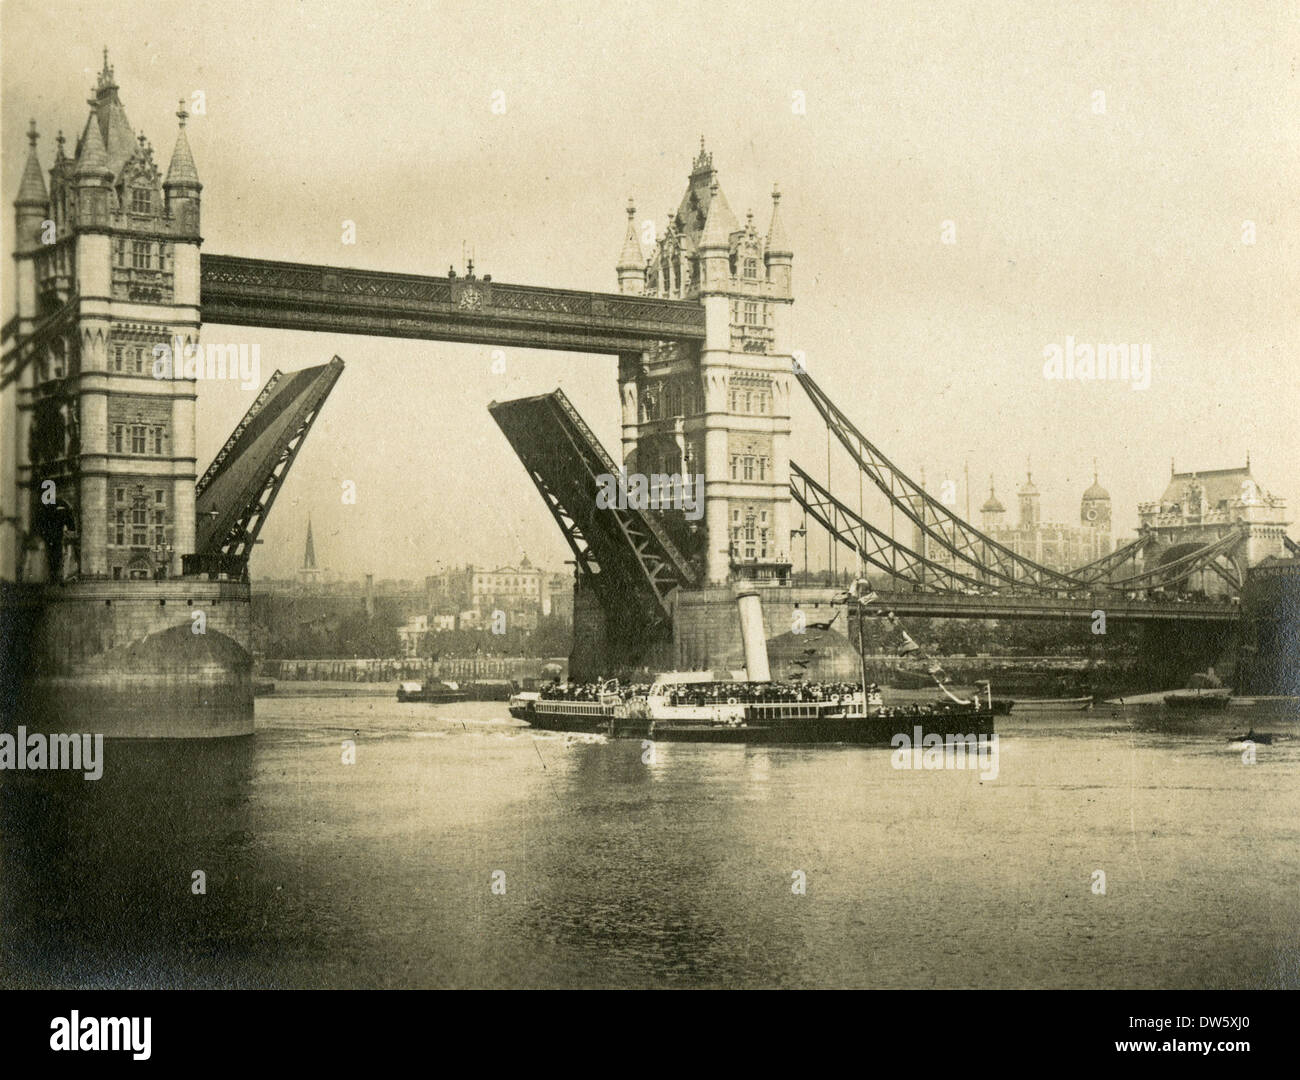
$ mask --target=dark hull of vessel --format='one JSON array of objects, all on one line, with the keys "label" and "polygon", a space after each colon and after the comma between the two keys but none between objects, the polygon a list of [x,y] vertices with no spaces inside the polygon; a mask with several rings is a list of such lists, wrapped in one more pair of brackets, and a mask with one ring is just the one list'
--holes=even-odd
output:
[{"label": "dark hull of vessel", "polygon": [[604,734],[608,734],[613,712],[602,714],[570,714],[539,711],[533,708],[516,712],[512,709],[511,714],[527,722],[530,727],[541,730]]},{"label": "dark hull of vessel", "polygon": [[[991,711],[994,716],[1003,716],[1010,715],[1017,701],[1011,699],[993,698]],[[941,709],[952,703],[943,701],[943,700],[939,700],[934,703],[936,707]]]},{"label": "dark hull of vessel", "polygon": [[465,692],[440,690],[422,690],[409,692],[399,689],[397,693],[397,701],[402,702],[420,702],[438,704],[461,702],[467,700],[468,696]]},{"label": "dark hull of vessel", "polygon": [[923,737],[929,735],[965,737],[994,734],[994,721],[987,711],[953,713],[929,716],[904,715],[886,716],[805,718],[736,725],[696,724],[665,721],[650,722],[648,736],[652,740],[677,742],[785,745],[838,744],[889,746],[901,734],[912,740],[919,728]]}]

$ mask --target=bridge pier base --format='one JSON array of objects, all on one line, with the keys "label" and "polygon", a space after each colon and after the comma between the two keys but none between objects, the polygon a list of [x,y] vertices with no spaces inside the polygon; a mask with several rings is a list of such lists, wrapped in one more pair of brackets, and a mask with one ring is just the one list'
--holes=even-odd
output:
[{"label": "bridge pier base", "polygon": [[101,734],[110,738],[204,738],[252,734],[253,724],[250,593],[248,584],[186,578],[157,581],[92,581],[53,586],[9,586],[0,593],[0,723],[9,731],[21,724],[31,730]]}]

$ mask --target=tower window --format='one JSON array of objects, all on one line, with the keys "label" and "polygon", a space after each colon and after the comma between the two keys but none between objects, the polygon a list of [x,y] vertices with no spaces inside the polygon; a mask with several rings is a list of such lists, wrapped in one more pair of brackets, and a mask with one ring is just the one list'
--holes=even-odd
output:
[{"label": "tower window", "polygon": [[121,546],[125,544],[126,528],[126,513],[125,509],[118,509],[115,511],[114,528],[115,544]]},{"label": "tower window", "polygon": [[151,429],[152,435],[152,453],[155,455],[162,455],[163,451],[163,427],[154,427]]},{"label": "tower window", "polygon": [[743,269],[743,274],[745,279],[753,280],[757,278],[757,260],[752,258],[748,258],[744,260]]},{"label": "tower window", "polygon": [[136,347],[134,351],[134,371],[137,375],[143,373],[144,365],[144,352],[142,347]]},{"label": "tower window", "polygon": [[161,546],[165,543],[164,511],[160,510],[155,510],[153,514],[154,528],[154,545]]},{"label": "tower window", "polygon": [[147,531],[147,511],[142,507],[137,506],[132,511],[132,545],[139,547],[146,546],[148,542]]},{"label": "tower window", "polygon": [[114,349],[113,370],[119,373],[123,371],[124,363],[124,347],[118,344]]},{"label": "tower window", "polygon": [[748,325],[758,325],[758,306],[757,302],[746,302],[744,305],[744,311],[745,323]]},{"label": "tower window", "polygon": [[131,432],[131,453],[142,455],[146,453],[146,429],[144,425],[132,425]]},{"label": "tower window", "polygon": [[[124,425],[118,424],[113,427],[113,442],[114,452],[119,454],[123,453],[124,437]],[[123,490],[119,488],[117,491],[117,501],[123,501]]]},{"label": "tower window", "polygon": [[146,241],[132,241],[132,266],[136,269],[151,269],[153,264],[152,255],[152,244]]},{"label": "tower window", "polygon": [[155,489],[154,496],[155,494],[155,503],[159,505],[163,505],[165,501],[164,489]]},{"label": "tower window", "polygon": [[152,192],[149,188],[132,188],[131,195],[131,212],[142,214],[151,213],[153,208],[152,199]]}]

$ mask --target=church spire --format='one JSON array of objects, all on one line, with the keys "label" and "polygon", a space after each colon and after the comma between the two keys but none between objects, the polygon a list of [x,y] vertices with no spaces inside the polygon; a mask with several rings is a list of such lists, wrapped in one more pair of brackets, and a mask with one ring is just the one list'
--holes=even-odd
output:
[{"label": "church spire", "polygon": [[316,570],[317,568],[312,529],[311,519],[309,514],[306,539],[303,565],[302,570]]}]

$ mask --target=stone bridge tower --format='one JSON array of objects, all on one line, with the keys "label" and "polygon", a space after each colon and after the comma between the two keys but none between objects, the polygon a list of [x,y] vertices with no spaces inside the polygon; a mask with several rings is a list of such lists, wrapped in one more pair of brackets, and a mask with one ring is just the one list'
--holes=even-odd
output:
[{"label": "stone bridge tower", "polygon": [[706,339],[701,347],[662,342],[643,353],[620,356],[619,377],[622,411],[622,455],[628,472],[704,475],[704,507],[700,560],[709,584],[738,580],[785,580],[789,572],[790,516],[789,475],[790,396],[794,385],[790,331],[792,250],[781,221],[778,190],[772,192],[772,214],[765,238],[755,227],[752,211],[741,224],[722,193],[711,156],[702,143],[678,209],[671,211],[648,259],[644,256],[634,207],[629,205],[626,237],[617,267],[620,292],[676,299],[699,299],[706,311]]},{"label": "stone bridge tower", "polygon": [[177,338],[194,346],[199,336],[199,218],[201,186],[185,133],[185,108],[167,174],[162,176],[145,135],[132,132],[106,52],[85,125],[69,157],[60,132],[46,190],[33,122],[30,149],[15,206],[16,331],[22,336],[69,303],[75,304],[69,322],[41,350],[6,394],[0,421],[11,467],[1,479],[2,514],[18,520],[6,529],[1,576],[8,578],[150,579],[180,574],[181,556],[193,550],[195,527],[195,382],[190,378],[155,378],[156,345],[172,348]]}]

